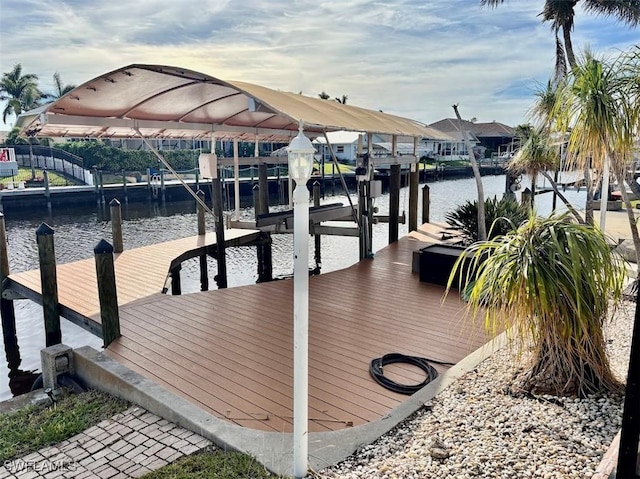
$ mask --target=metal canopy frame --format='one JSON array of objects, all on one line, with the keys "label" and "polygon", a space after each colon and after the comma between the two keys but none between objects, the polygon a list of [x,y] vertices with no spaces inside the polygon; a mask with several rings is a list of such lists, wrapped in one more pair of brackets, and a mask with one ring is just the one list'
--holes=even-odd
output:
[{"label": "metal canopy frame", "polygon": [[111,138],[138,138],[137,131],[147,138],[202,138],[214,133],[219,140],[275,142],[288,142],[297,132],[298,123],[302,121],[306,135],[313,138],[332,131],[355,131],[380,135],[390,138],[395,136],[400,140],[412,138],[450,139],[448,135],[411,119],[328,100],[275,90],[251,83],[224,80],[199,72],[172,66],[132,64],[104,74],[86,82],[52,103],[20,115],[16,124],[27,136]]}]

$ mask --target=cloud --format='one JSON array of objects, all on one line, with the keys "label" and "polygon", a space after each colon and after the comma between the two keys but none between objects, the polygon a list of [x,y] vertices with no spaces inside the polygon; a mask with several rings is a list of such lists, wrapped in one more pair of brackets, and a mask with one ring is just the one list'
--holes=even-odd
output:
[{"label": "cloud", "polygon": [[[3,33],[0,71],[4,72],[20,61],[26,71],[38,74],[42,90],[53,90],[52,76],[57,70],[65,83],[81,84],[100,74],[131,63],[151,63],[175,65],[201,71],[223,79],[246,81],[314,96],[323,90],[334,96],[348,95],[351,104],[402,115],[428,123],[453,116],[452,103],[459,103],[462,115],[484,121],[496,120],[515,125],[522,122],[532,100],[535,82],[545,82],[553,69],[555,46],[548,25],[541,24],[535,2],[506,2],[495,9],[481,8],[476,0],[397,0],[390,2],[371,0],[272,0],[268,2],[256,0],[139,0],[127,3],[92,0],[3,0],[0,29]],[[591,38],[594,49],[616,46],[622,49],[635,40],[632,34],[614,23],[583,14],[576,21],[576,46]]]}]

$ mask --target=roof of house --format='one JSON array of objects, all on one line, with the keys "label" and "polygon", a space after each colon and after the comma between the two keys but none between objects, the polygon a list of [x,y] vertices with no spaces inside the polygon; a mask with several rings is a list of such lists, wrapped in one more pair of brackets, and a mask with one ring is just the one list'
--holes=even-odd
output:
[{"label": "roof of house", "polygon": [[214,135],[222,139],[239,139],[247,141],[287,141],[297,133],[299,121],[303,123],[305,134],[316,137],[327,131],[347,130],[403,137],[446,137],[442,133],[411,119],[294,93],[284,92],[245,82],[222,80],[203,73],[172,66],[132,64],[101,75],[81,85],[57,100],[40,108],[20,115],[16,124],[29,135],[57,137],[131,137],[196,138]]},{"label": "roof of house", "polygon": [[451,118],[447,118],[431,124],[429,126],[455,137],[460,140],[464,139],[463,135],[463,131],[471,132],[477,139],[495,137],[499,138],[503,137],[510,138],[515,136],[515,129],[505,124],[496,121],[483,123],[477,122],[472,122],[465,120],[460,120]]}]

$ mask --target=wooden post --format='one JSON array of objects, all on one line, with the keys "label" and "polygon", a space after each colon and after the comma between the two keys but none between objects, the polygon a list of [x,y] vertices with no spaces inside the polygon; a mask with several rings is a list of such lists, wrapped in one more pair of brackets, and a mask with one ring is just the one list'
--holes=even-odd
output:
[{"label": "wooden post", "polygon": [[201,190],[197,190],[196,194],[199,200],[200,200],[197,204],[197,223],[198,235],[203,235],[206,233],[205,220],[205,210],[203,205],[205,200],[205,193]]},{"label": "wooden post", "polygon": [[165,185],[164,172],[165,170],[161,168],[160,171],[161,194],[161,201],[164,203],[166,199],[165,189]]},{"label": "wooden post", "polygon": [[125,201],[126,202],[128,202],[127,189],[127,184],[126,173],[125,169],[122,169],[122,175],[123,193]]},{"label": "wooden post", "polygon": [[122,223],[121,203],[117,199],[113,198],[109,204],[110,208],[110,214],[112,226],[112,234],[113,248],[115,253],[121,253],[123,250]]},{"label": "wooden post", "polygon": [[[198,235],[206,235],[205,214],[204,204],[205,196],[203,190],[198,190],[196,194],[201,202],[198,202],[197,209]],[[201,291],[207,291],[209,287],[208,274],[207,255],[200,255],[199,257],[200,275]]]},{"label": "wooden post", "polygon": [[417,230],[418,214],[419,177],[418,164],[412,164],[410,173],[409,194],[409,222],[408,227],[409,231],[413,231]]},{"label": "wooden post", "polygon": [[640,288],[637,294],[633,330],[631,342],[629,363],[627,377],[626,392],[624,402],[619,450],[616,477],[621,478],[637,478],[638,446],[640,435],[640,416],[638,412],[640,405],[640,311],[639,307],[640,293]]},{"label": "wooden post", "polygon": [[400,165],[392,164],[391,167],[391,172],[389,190],[389,227],[388,240],[390,244],[398,240],[399,232],[399,210],[400,192],[401,174]]},{"label": "wooden post", "polygon": [[171,287],[172,295],[181,295],[181,264],[175,268],[171,270]]},{"label": "wooden post", "polygon": [[269,197],[268,178],[268,174],[267,165],[264,163],[259,163],[258,171],[259,175],[259,180],[258,182],[259,186],[260,202],[259,200],[260,208],[260,213],[264,214],[269,212]]},{"label": "wooden post", "polygon": [[[314,234],[314,256],[316,267],[319,273],[321,266],[321,234]],[[321,192],[320,183],[316,180],[313,184],[313,202],[315,207],[320,207],[320,200]]]},{"label": "wooden post", "polygon": [[365,211],[366,213],[366,196],[365,185],[366,181],[362,180],[358,182],[358,217],[360,222],[359,241],[359,259],[362,260],[367,257],[367,225]]},{"label": "wooden post", "polygon": [[215,227],[217,247],[217,261],[218,271],[215,279],[219,289],[227,288],[226,255],[226,251],[224,228],[224,221],[222,203],[223,200],[222,195],[221,182],[219,178],[212,178],[212,193],[213,211],[216,218]]},{"label": "wooden post", "polygon": [[430,219],[429,220],[430,214],[430,190],[429,186],[425,184],[422,189],[423,193],[422,202],[422,223],[429,223]]},{"label": "wooden post", "polygon": [[5,279],[10,272],[8,256],[7,241],[4,215],[0,212],[0,313],[2,325],[3,339],[4,348],[8,367],[10,371],[14,371],[18,369],[21,363],[19,348],[16,329],[15,311],[13,301],[2,298],[3,284]]},{"label": "wooden post", "polygon": [[147,168],[147,194],[149,201],[152,197],[152,193],[151,178],[151,169],[149,168]]},{"label": "wooden post", "polygon": [[103,172],[102,170],[99,170],[99,178],[100,200],[103,205],[105,202],[104,191]]},{"label": "wooden post", "polygon": [[46,347],[61,343],[61,335],[57,283],[56,264],[54,246],[54,230],[47,223],[42,223],[40,227],[36,230],[36,235],[40,267],[42,298],[45,327]]},{"label": "wooden post", "polygon": [[103,347],[107,347],[112,342],[116,339],[121,336],[117,295],[113,252],[114,254],[114,248],[108,242],[103,239],[98,243],[94,249],[97,282],[100,307],[100,314],[102,330]]},{"label": "wooden post", "polygon": [[50,197],[50,189],[48,172],[45,168],[43,171],[43,175],[45,191],[45,196],[49,201]]}]

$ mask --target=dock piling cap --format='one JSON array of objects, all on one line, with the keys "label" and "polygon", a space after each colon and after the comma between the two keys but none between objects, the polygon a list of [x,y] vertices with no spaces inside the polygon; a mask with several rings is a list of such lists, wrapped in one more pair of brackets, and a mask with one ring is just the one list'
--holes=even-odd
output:
[{"label": "dock piling cap", "polygon": [[103,239],[95,246],[94,250],[94,254],[112,254],[114,250],[113,246],[108,242]]},{"label": "dock piling cap", "polygon": [[53,235],[54,231],[52,227],[45,223],[42,223],[38,228],[36,231],[36,236]]}]

